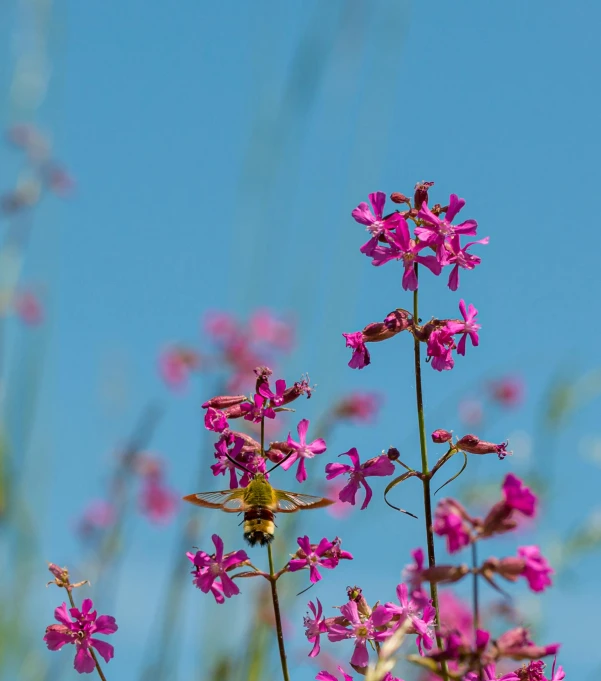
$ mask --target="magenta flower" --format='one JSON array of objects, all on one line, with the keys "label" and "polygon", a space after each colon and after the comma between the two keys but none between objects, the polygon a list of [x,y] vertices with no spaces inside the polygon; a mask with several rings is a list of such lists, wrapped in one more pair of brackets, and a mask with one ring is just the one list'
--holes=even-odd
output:
[{"label": "magenta flower", "polygon": [[386,195],[382,192],[369,193],[369,198],[373,211],[373,213],[367,203],[362,202],[352,211],[352,215],[355,220],[361,224],[366,225],[367,231],[372,235],[368,242],[361,246],[360,251],[366,255],[371,256],[381,236],[387,239],[390,233],[390,230],[397,226],[402,219],[398,213],[393,213],[383,220],[383,211],[386,199]]},{"label": "magenta flower", "polygon": [[458,225],[450,224],[465,204],[465,201],[453,193],[450,197],[449,206],[443,219],[431,212],[426,203],[423,203],[417,215],[418,219],[423,220],[424,224],[415,228],[415,234],[421,242],[436,247],[438,260],[442,265],[446,264],[445,241],[457,235],[476,235],[477,222],[473,220],[468,220]]},{"label": "magenta flower", "polygon": [[477,333],[481,326],[475,322],[478,312],[476,308],[470,304],[467,312],[463,298],[459,304],[460,311],[465,321],[461,322],[457,320],[451,320],[447,321],[446,326],[447,330],[453,334],[461,333],[463,334],[458,344],[457,349],[458,354],[465,356],[466,338],[468,334],[474,347],[478,346],[479,342],[479,338]]},{"label": "magenta flower", "polygon": [[522,574],[528,582],[530,589],[536,592],[542,592],[547,587],[553,585],[549,575],[554,573],[547,560],[541,554],[538,546],[533,545],[531,546],[523,546],[518,548],[518,556],[524,560],[525,564],[524,570]]},{"label": "magenta flower", "polygon": [[227,429],[229,425],[225,413],[212,407],[209,407],[206,412],[204,418],[205,428],[214,432],[220,433]]},{"label": "magenta flower", "polygon": [[362,331],[351,333],[345,333],[341,334],[346,338],[346,347],[349,347],[353,349],[353,354],[348,364],[349,367],[354,368],[361,369],[370,364],[370,354],[365,344]]},{"label": "magenta flower", "polygon": [[406,565],[402,572],[402,576],[410,585],[412,592],[421,590],[421,585],[423,581],[423,577],[422,575],[424,568],[424,554],[423,549],[417,548],[410,553],[414,560],[414,564]]},{"label": "magenta flower", "polygon": [[447,542],[447,550],[451,553],[457,552],[464,547],[469,545],[471,541],[470,525],[466,521],[460,511],[459,505],[453,499],[443,499],[438,505],[435,514],[434,522],[432,528],[435,533],[440,536],[446,536]]},{"label": "magenta flower", "polygon": [[450,370],[454,367],[454,360],[452,356],[452,350],[456,348],[453,335],[446,326],[434,329],[428,338],[427,343],[427,356],[431,358],[432,367],[437,371]]},{"label": "magenta flower", "polygon": [[494,662],[484,666],[482,669],[482,674],[476,671],[468,672],[468,674],[463,677],[463,681],[520,681],[520,677],[514,672],[507,673],[499,677],[496,670],[496,665]]},{"label": "magenta flower", "polygon": [[[322,669],[315,677],[316,681],[339,681],[336,676]],[[343,675],[343,681],[353,681],[353,677],[345,672],[341,666],[337,666],[338,671]]]},{"label": "magenta flower", "polygon": [[103,634],[107,635],[116,632],[118,628],[113,617],[106,615],[97,616],[97,611],[92,611],[93,603],[91,599],[85,599],[82,603],[81,611],[75,607],[68,610],[65,602],[55,609],[54,615],[59,624],[54,624],[47,627],[45,636],[43,638],[49,650],[55,651],[60,649],[66,644],[73,644],[77,647],[73,666],[80,673],[91,673],[96,667],[90,651],[90,647],[94,647],[107,663],[114,657],[114,649],[112,645],[92,637],[95,634]]},{"label": "magenta flower", "polygon": [[197,551],[195,555],[189,552],[186,555],[195,566],[192,572],[195,576],[193,581],[196,587],[205,593],[211,591],[218,603],[223,603],[224,599],[240,593],[239,589],[227,572],[238,568],[248,560],[248,556],[244,550],[233,551],[225,555],[223,553],[223,541],[218,535],[212,534],[212,540],[216,549],[215,554],[210,555],[202,551]]},{"label": "magenta flower", "polygon": [[304,617],[305,634],[309,642],[314,644],[312,649],[309,654],[309,657],[316,657],[320,652],[320,638],[321,634],[327,633],[327,627],[325,623],[325,618],[322,617],[322,606],[318,598],[317,601],[317,609],[311,600],[308,605],[313,614],[313,619],[308,615]]},{"label": "magenta flower", "polygon": [[467,243],[463,248],[460,245],[460,240],[458,236],[454,236],[447,240],[445,246],[445,251],[443,255],[445,261],[441,264],[454,266],[449,276],[448,286],[452,291],[456,291],[459,285],[459,268],[471,270],[481,263],[481,258],[467,252],[472,245],[479,244],[489,244],[489,236],[480,240]]},{"label": "magenta flower", "polygon": [[397,586],[396,592],[400,605],[390,602],[388,602],[383,606],[390,616],[399,616],[399,622],[403,622],[407,618],[410,620],[414,631],[417,635],[416,641],[420,655],[424,655],[423,648],[429,650],[433,647],[434,639],[433,627],[436,613],[429,600],[425,604],[420,592],[419,598],[409,598],[407,585],[403,583]]},{"label": "magenta flower", "polygon": [[472,434],[467,434],[457,441],[456,446],[459,449],[468,453],[482,455],[492,453],[497,454],[500,460],[513,453],[506,450],[508,442],[497,444],[490,442],[480,440],[478,437]]},{"label": "magenta flower", "polygon": [[306,436],[310,420],[304,419],[299,422],[297,429],[299,437],[299,442],[292,440],[289,432],[287,443],[293,451],[282,464],[282,469],[287,470],[298,460],[299,463],[296,475],[297,481],[302,483],[307,479],[307,475],[305,467],[305,459],[309,459],[326,451],[326,444],[324,440],[319,438],[308,444],[306,442]]},{"label": "magenta flower", "polygon": [[253,403],[246,402],[240,405],[240,409],[244,415],[244,419],[256,423],[260,423],[263,418],[275,419],[276,414],[272,407],[269,406],[269,401],[260,394],[255,394],[253,398]]},{"label": "magenta flower", "polygon": [[502,487],[506,505],[512,509],[520,512],[529,517],[534,517],[536,508],[537,497],[529,488],[524,485],[523,481],[513,474],[509,472],[506,476],[503,482]]},{"label": "magenta flower", "polygon": [[388,233],[386,237],[390,247],[375,246],[372,250],[373,259],[372,264],[376,266],[380,266],[394,259],[403,261],[404,269],[402,285],[405,290],[415,291],[419,283],[415,271],[414,264],[419,263],[428,268],[434,275],[439,275],[441,271],[441,265],[435,256],[424,256],[418,254],[428,245],[424,243],[418,243],[413,239],[411,239],[407,223],[404,218],[400,218],[395,230]]},{"label": "magenta flower", "polygon": [[[225,475],[226,471],[229,471],[230,478],[229,485],[230,489],[234,489],[238,487],[237,469],[232,460],[237,461],[244,445],[244,440],[241,438],[237,438],[230,433],[226,434],[224,433],[214,446],[216,451],[214,455],[218,462],[211,466],[214,476],[220,475]],[[233,446],[231,450],[227,448],[233,443]]]},{"label": "magenta flower", "polygon": [[326,479],[330,480],[342,474],[350,473],[348,484],[339,492],[339,500],[355,505],[356,494],[360,485],[365,488],[366,496],[360,510],[365,510],[373,495],[371,488],[364,478],[371,476],[386,476],[394,474],[394,463],[385,455],[377,456],[361,464],[358,453],[356,448],[352,448],[347,452],[341,454],[349,457],[353,465],[337,463],[326,464]]},{"label": "magenta flower", "polygon": [[369,655],[366,646],[367,640],[382,641],[390,635],[391,631],[377,631],[371,616],[362,619],[359,614],[356,602],[350,601],[340,608],[341,615],[349,622],[348,626],[334,623],[330,625],[328,632],[328,637],[330,641],[334,642],[351,638],[355,638],[355,646],[353,654],[350,661],[352,665],[356,665],[360,667],[366,667],[369,661]]},{"label": "magenta flower", "polygon": [[297,557],[290,560],[288,566],[289,572],[294,572],[308,567],[310,571],[310,580],[313,584],[322,579],[321,575],[316,567],[320,566],[329,569],[335,568],[340,560],[330,554],[334,544],[324,538],[315,546],[311,546],[308,535],[297,539],[300,549],[296,554]]},{"label": "magenta flower", "polygon": [[272,392],[267,381],[261,384],[258,390],[258,393],[265,398],[270,400],[274,406],[280,406],[284,401],[284,394],[286,390],[286,382],[282,379],[276,380],[276,393]]}]

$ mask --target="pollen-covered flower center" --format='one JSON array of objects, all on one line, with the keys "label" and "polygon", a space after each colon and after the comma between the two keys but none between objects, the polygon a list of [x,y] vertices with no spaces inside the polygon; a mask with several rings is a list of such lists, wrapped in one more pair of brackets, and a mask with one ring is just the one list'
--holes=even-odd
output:
[{"label": "pollen-covered flower center", "polygon": [[220,564],[216,562],[212,562],[209,569],[212,575],[214,576],[218,576],[221,572],[221,568]]},{"label": "pollen-covered flower center", "polygon": [[367,226],[366,230],[374,236],[379,236],[383,232],[385,228],[384,221],[378,220]]},{"label": "pollen-covered flower center", "polygon": [[358,637],[362,637],[364,638],[368,636],[369,632],[368,628],[366,626],[362,625],[356,628],[356,636]]},{"label": "pollen-covered flower center", "polygon": [[449,224],[446,220],[444,220],[440,222],[439,227],[439,233],[442,235],[446,236],[450,236],[454,234],[454,232],[453,225]]}]

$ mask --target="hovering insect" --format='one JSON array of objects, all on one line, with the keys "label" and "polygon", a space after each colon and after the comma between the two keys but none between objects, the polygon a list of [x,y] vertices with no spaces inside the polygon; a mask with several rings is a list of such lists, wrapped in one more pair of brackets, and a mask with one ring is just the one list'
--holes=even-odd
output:
[{"label": "hovering insect", "polygon": [[244,512],[244,538],[252,546],[258,543],[262,546],[268,544],[273,540],[275,527],[274,518],[275,513],[293,513],[300,510],[321,508],[334,504],[332,500],[324,498],[300,493],[288,492],[276,489],[268,482],[264,474],[256,474],[246,488],[242,488],[193,494],[183,497],[184,500],[202,507],[218,509],[229,513]]}]

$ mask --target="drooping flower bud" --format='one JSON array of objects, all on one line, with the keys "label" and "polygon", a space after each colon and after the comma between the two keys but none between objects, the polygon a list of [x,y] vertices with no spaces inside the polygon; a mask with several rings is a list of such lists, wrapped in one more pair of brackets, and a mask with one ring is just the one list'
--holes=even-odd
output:
[{"label": "drooping flower bud", "polygon": [[470,568],[466,564],[460,565],[438,565],[434,567],[424,569],[421,574],[424,580],[433,583],[453,583],[461,580],[470,572]]},{"label": "drooping flower bud", "polygon": [[225,395],[214,397],[206,401],[202,404],[202,408],[207,408],[211,407],[220,410],[224,409],[224,408],[236,405],[248,399],[245,395],[240,395],[232,396]]},{"label": "drooping flower bud", "polygon": [[447,431],[443,429],[438,429],[433,431],[431,435],[432,439],[434,443],[442,443],[449,442],[452,438],[452,432]]},{"label": "drooping flower bud", "polygon": [[462,437],[456,444],[457,448],[466,452],[480,455],[492,453],[497,454],[500,460],[513,453],[506,450],[508,442],[497,444],[481,440],[476,436],[472,434],[469,434]]},{"label": "drooping flower bud", "polygon": [[428,203],[428,191],[430,187],[434,185],[434,182],[429,182],[423,181],[419,182],[415,185],[414,196],[414,207],[419,210],[424,202]]}]

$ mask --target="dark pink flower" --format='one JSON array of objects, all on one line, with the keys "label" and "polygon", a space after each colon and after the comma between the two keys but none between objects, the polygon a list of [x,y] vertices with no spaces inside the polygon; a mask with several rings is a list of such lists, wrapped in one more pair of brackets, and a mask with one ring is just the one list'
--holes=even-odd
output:
[{"label": "dark pink flower", "polygon": [[397,586],[396,591],[400,606],[388,601],[384,607],[390,616],[398,616],[400,624],[406,619],[410,620],[413,629],[417,636],[416,641],[420,655],[424,655],[423,648],[430,651],[434,642],[434,633],[433,628],[436,612],[429,600],[425,603],[421,592],[417,599],[409,596],[407,584],[402,583]]},{"label": "dark pink flower", "polygon": [[275,419],[276,414],[272,407],[270,406],[268,401],[261,395],[255,394],[253,398],[253,403],[246,402],[240,405],[240,409],[244,414],[244,419],[256,423],[260,423],[263,418]]},{"label": "dark pink flower", "polygon": [[461,511],[462,507],[452,499],[447,498],[442,500],[438,504],[432,529],[438,536],[446,536],[447,542],[447,550],[451,553],[457,552],[464,547],[469,545],[471,541],[471,528]]},{"label": "dark pink flower", "polygon": [[[224,433],[214,446],[217,463],[211,466],[214,476],[220,475],[225,475],[226,471],[229,471],[230,476],[229,489],[234,489],[238,487],[237,469],[232,460],[236,461],[244,445],[244,440],[241,438],[236,438],[229,433]],[[233,444],[232,450],[227,448]]]},{"label": "dark pink flower", "polygon": [[417,548],[410,553],[414,560],[414,563],[408,565],[403,569],[402,574],[404,580],[409,583],[412,592],[421,590],[421,585],[423,581],[423,577],[422,574],[424,570],[424,554],[423,549]]},{"label": "dark pink flower", "polygon": [[549,575],[554,573],[548,562],[541,554],[538,546],[532,545],[530,546],[523,546],[518,548],[518,556],[525,561],[525,566],[522,574],[528,582],[529,586],[533,591],[538,592],[544,591],[546,587],[551,586],[552,582]]},{"label": "dark pink flower", "polygon": [[282,469],[287,470],[298,460],[299,463],[296,475],[296,479],[301,483],[305,481],[307,477],[305,466],[305,459],[309,459],[326,451],[326,444],[324,440],[319,438],[308,444],[306,442],[306,437],[310,421],[303,419],[298,423],[297,430],[299,437],[299,442],[293,441],[289,432],[287,443],[292,452],[282,464]]},{"label": "dark pink flower", "polygon": [[512,509],[516,510],[529,517],[534,517],[536,508],[537,497],[518,477],[511,473],[508,473],[505,478],[502,485],[503,494],[505,498],[505,504]]},{"label": "dark pink flower", "polygon": [[360,249],[361,252],[371,257],[375,248],[378,244],[380,237],[388,238],[391,229],[397,226],[402,219],[399,213],[393,213],[383,220],[383,211],[386,199],[386,195],[382,192],[369,193],[369,199],[373,212],[367,203],[361,202],[352,212],[352,217],[361,224],[366,225],[367,231],[371,234],[371,238]]},{"label": "dark pink flower", "polygon": [[212,538],[216,551],[212,556],[200,550],[193,554],[188,551],[187,556],[195,566],[192,572],[195,576],[193,581],[196,587],[205,593],[211,591],[218,603],[224,603],[224,597],[228,598],[240,593],[239,589],[227,573],[241,566],[249,559],[244,550],[234,551],[223,555],[223,540],[215,533]]},{"label": "dark pink flower", "polygon": [[334,642],[351,638],[355,638],[355,645],[353,654],[350,661],[353,666],[366,667],[369,661],[369,655],[366,646],[368,640],[378,641],[379,642],[384,640],[390,635],[391,631],[377,631],[371,616],[362,618],[358,612],[357,603],[353,601],[350,601],[340,608],[341,615],[350,623],[346,626],[335,623],[331,624],[328,629],[328,637],[330,641]]},{"label": "dark pink flower", "polygon": [[402,287],[406,290],[413,291],[417,289],[418,281],[414,266],[416,262],[423,265],[436,275],[441,273],[441,265],[435,256],[430,255],[424,256],[418,254],[428,245],[424,243],[418,243],[413,239],[411,239],[407,223],[401,216],[394,231],[389,231],[385,237],[390,247],[375,246],[370,253],[373,257],[372,264],[376,266],[380,266],[392,260],[403,260],[404,272],[402,279]]},{"label": "dark pink flower", "polygon": [[74,644],[76,648],[74,667],[80,673],[91,673],[96,667],[90,651],[90,647],[94,647],[107,663],[114,657],[114,647],[104,641],[91,637],[95,634],[111,634],[116,632],[118,628],[112,616],[104,615],[97,617],[97,611],[92,611],[93,603],[91,599],[85,599],[82,603],[81,611],[77,608],[67,609],[66,602],[55,609],[54,618],[61,624],[48,626],[44,638],[48,649],[54,651],[59,650],[66,644]]},{"label": "dark pink flower", "polygon": [[300,548],[292,559],[289,561],[288,568],[291,573],[308,567],[310,571],[310,582],[315,583],[322,578],[317,568],[320,566],[329,569],[334,569],[338,564],[341,559],[351,559],[354,557],[348,552],[342,551],[340,547],[341,540],[337,537],[331,542],[324,538],[316,546],[310,543],[308,536],[304,536],[297,539]]},{"label": "dark pink flower", "polygon": [[[315,677],[316,681],[339,681],[336,676],[322,669]],[[338,666],[337,669],[342,675],[344,681],[353,681],[353,677],[345,672],[341,666]]]},{"label": "dark pink flower", "polygon": [[353,354],[348,364],[349,367],[354,368],[361,369],[370,364],[370,354],[365,344],[362,331],[351,333],[342,333],[346,340],[346,347],[349,347],[353,349]]},{"label": "dark pink flower", "polygon": [[282,379],[276,380],[276,392],[274,393],[270,390],[269,382],[262,383],[257,392],[265,398],[271,400],[272,406],[279,406],[283,404],[285,398],[286,388],[286,382]]},{"label": "dark pink flower", "polygon": [[325,623],[325,618],[322,617],[322,606],[318,598],[317,601],[317,609],[311,600],[308,605],[313,614],[313,619],[308,615],[304,617],[303,621],[305,629],[305,634],[309,642],[314,643],[313,647],[309,654],[309,657],[316,657],[320,652],[320,638],[321,634],[327,633],[327,627]]},{"label": "dark pink flower", "polygon": [[443,253],[444,261],[443,265],[454,265],[449,277],[448,286],[452,291],[456,291],[459,285],[459,268],[471,270],[481,263],[481,258],[467,252],[472,245],[479,244],[489,244],[489,236],[479,240],[467,243],[463,248],[460,245],[460,240],[458,236],[454,236],[447,240],[445,244],[445,252]]},{"label": "dark pink flower", "polygon": [[470,304],[467,312],[463,298],[459,304],[459,309],[465,321],[461,322],[457,320],[451,320],[447,321],[446,326],[447,330],[453,334],[461,333],[462,336],[457,346],[457,352],[461,355],[465,356],[466,337],[469,336],[473,346],[479,346],[478,330],[482,327],[475,322],[478,312],[476,308]]},{"label": "dark pink flower", "polygon": [[205,412],[204,422],[206,429],[220,433],[227,429],[229,426],[226,415],[223,411],[210,407]]},{"label": "dark pink flower", "polygon": [[452,350],[456,348],[453,335],[446,326],[442,326],[433,330],[429,336],[427,342],[427,355],[431,360],[432,366],[436,371],[451,370],[454,366],[454,360],[452,356]]},{"label": "dark pink flower", "polygon": [[434,214],[428,207],[427,203],[423,203],[417,215],[418,219],[423,221],[423,224],[415,228],[415,234],[421,242],[436,247],[438,260],[442,265],[446,264],[446,255],[445,242],[456,235],[476,235],[477,222],[473,220],[468,220],[458,225],[453,225],[452,221],[466,203],[452,193],[444,219]]},{"label": "dark pink flower", "polygon": [[342,474],[349,473],[349,482],[341,491],[339,495],[340,500],[354,505],[356,494],[360,485],[365,488],[366,496],[360,510],[365,509],[371,500],[373,493],[365,478],[371,476],[386,476],[394,474],[394,463],[385,455],[376,456],[361,465],[357,449],[352,447],[348,452],[341,454],[349,457],[353,465],[337,463],[326,464],[326,478],[330,480]]}]

